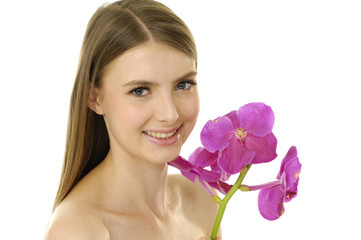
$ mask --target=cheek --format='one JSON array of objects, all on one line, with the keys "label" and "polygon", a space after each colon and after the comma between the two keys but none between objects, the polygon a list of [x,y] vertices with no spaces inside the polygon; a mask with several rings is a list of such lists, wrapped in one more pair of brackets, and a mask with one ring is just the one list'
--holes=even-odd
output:
[{"label": "cheek", "polygon": [[120,120],[116,123],[118,124],[120,128],[124,129],[123,133],[124,132],[126,132],[130,130],[136,131],[141,130],[144,126],[144,125],[149,119],[151,115],[151,114],[148,109],[137,105],[123,104],[123,106],[119,106],[117,119]]},{"label": "cheek", "polygon": [[194,125],[198,117],[199,109],[199,99],[198,94],[196,94],[190,98],[186,99],[181,105],[182,116]]},{"label": "cheek", "polygon": [[150,114],[149,109],[144,107],[144,104],[139,104],[129,101],[129,99],[119,97],[115,95],[109,94],[106,102],[105,115],[107,119],[108,123],[113,131],[124,133],[128,133],[132,131],[141,129],[144,124],[149,118]]},{"label": "cheek", "polygon": [[144,126],[145,123],[151,118],[152,114],[149,108],[143,107],[145,106],[134,104],[136,105],[131,105],[125,106],[126,110],[126,113],[123,113],[127,115],[127,120],[131,126],[133,126],[134,129],[141,130]]}]

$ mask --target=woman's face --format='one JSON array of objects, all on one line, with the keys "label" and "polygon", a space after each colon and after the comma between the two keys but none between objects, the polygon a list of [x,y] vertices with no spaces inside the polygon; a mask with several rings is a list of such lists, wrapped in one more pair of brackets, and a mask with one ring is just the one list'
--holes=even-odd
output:
[{"label": "woman's face", "polygon": [[148,42],[127,51],[115,59],[106,67],[102,82],[102,87],[98,91],[96,113],[103,115],[107,128],[110,140],[111,151],[121,157],[138,161],[146,161],[154,163],[163,163],[173,160],[179,155],[181,147],[188,137],[195,125],[199,110],[199,100],[196,82],[196,70],[195,61],[181,51],[161,43]]}]

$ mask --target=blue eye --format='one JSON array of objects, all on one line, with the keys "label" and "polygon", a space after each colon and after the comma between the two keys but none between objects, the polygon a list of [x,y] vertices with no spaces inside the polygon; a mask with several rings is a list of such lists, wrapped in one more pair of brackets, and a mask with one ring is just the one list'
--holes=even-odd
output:
[{"label": "blue eye", "polygon": [[136,96],[144,96],[148,94],[149,94],[149,90],[148,88],[140,87],[132,90],[131,89],[131,93]]},{"label": "blue eye", "polygon": [[196,85],[196,82],[192,80],[188,81],[183,81],[179,83],[178,82],[177,89],[182,90],[188,90],[192,85]]}]

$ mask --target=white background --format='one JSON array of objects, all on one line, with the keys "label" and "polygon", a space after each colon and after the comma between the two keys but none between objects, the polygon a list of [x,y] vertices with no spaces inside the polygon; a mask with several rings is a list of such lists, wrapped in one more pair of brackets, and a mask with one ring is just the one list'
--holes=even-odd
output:
[{"label": "white background", "polygon": [[[271,163],[253,167],[243,183],[256,184],[274,180],[282,158],[291,145],[296,145],[303,168],[300,177],[299,196],[285,205],[286,212],[279,220],[271,222],[263,219],[257,210],[257,193],[237,193],[228,206],[222,226],[224,239],[337,239],[360,239],[360,158],[361,112],[360,108],[361,52],[361,7],[359,1],[340,0],[266,1],[209,0],[205,1],[185,0],[162,0],[186,22],[192,31],[197,43],[199,54],[198,80],[201,96],[201,111],[197,126],[183,150],[182,155],[187,157],[195,147],[200,145],[199,132],[206,121],[226,113],[252,101],[263,101],[273,108],[276,118],[274,132],[279,142],[278,148],[279,158]],[[68,107],[82,39],[88,20],[103,0],[27,1],[26,0],[0,2],[0,78],[1,84],[0,105],[0,195],[0,239],[42,239],[51,211],[60,173],[63,158]]]}]

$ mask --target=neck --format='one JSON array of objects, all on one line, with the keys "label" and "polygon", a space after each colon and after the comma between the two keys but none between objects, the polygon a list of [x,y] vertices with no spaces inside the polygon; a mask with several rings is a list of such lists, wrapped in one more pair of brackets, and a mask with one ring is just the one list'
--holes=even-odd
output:
[{"label": "neck", "polygon": [[112,211],[129,214],[150,214],[160,219],[166,218],[167,213],[167,198],[166,194],[167,174],[168,167],[167,164],[153,164],[148,162],[136,161],[119,157],[114,152],[110,151],[108,155],[99,167],[98,176],[104,186],[104,198],[102,201],[104,205]]}]

